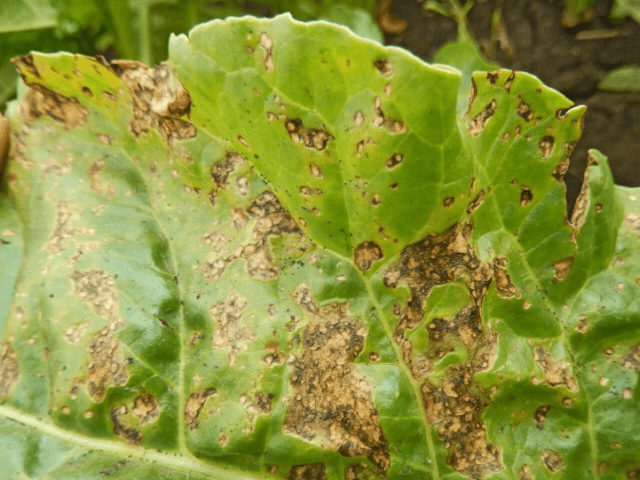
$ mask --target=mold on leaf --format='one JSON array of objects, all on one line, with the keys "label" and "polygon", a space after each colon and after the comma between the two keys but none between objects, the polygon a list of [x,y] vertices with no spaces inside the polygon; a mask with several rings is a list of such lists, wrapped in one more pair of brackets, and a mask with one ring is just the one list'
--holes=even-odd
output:
[{"label": "mold on leaf", "polygon": [[379,423],[379,415],[372,401],[372,386],[352,362],[362,351],[366,331],[360,320],[347,314],[348,304],[330,304],[323,307],[315,314],[311,314],[311,319],[304,330],[302,342],[303,352],[294,356],[289,363],[291,371],[290,382],[293,388],[286,415],[285,430],[308,440],[320,435],[328,440],[331,447],[343,455],[350,457],[365,456],[384,472],[390,467],[390,458],[386,436]]}]

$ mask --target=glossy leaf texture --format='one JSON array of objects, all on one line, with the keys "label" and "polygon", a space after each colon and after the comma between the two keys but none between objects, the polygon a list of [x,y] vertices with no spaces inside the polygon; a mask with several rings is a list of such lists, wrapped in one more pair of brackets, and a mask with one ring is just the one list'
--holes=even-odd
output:
[{"label": "glossy leaf texture", "polygon": [[2,354],[0,358],[0,463],[7,478],[140,478],[433,479],[633,478],[640,468],[638,430],[640,347],[640,190],[614,186],[605,156],[592,151],[584,186],[571,219],[567,220],[562,179],[585,112],[529,74],[506,71],[474,74],[467,114],[455,114],[460,73],[447,67],[426,65],[403,50],[360,39],[345,29],[322,22],[302,24],[285,15],[268,21],[247,17],[207,23],[171,40],[169,63],[152,69],[133,61],[104,62],[80,56],[31,54],[15,64],[31,90],[9,112],[13,147],[0,196]]}]

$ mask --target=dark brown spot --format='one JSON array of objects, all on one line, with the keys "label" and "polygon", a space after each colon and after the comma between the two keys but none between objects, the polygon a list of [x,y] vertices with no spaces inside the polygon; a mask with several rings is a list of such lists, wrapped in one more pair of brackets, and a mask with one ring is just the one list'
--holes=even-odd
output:
[{"label": "dark brown spot", "polygon": [[303,143],[308,148],[314,148],[319,151],[325,149],[329,141],[334,138],[330,133],[323,129],[307,129],[303,124],[302,120],[298,118],[288,119],[285,122],[285,127],[291,139],[295,143]]},{"label": "dark brown spot", "polygon": [[530,204],[533,198],[533,195],[530,188],[523,185],[521,186],[520,205],[522,207],[524,207]]},{"label": "dark brown spot", "polygon": [[118,406],[113,406],[110,411],[110,418],[114,425],[114,434],[126,440],[128,444],[139,445],[143,438],[141,433],[137,430],[135,428],[126,426],[123,419],[128,412],[126,405],[122,405]]},{"label": "dark brown spot", "polygon": [[516,110],[517,114],[526,121],[529,122],[531,121],[533,117],[533,113],[530,108],[530,105],[521,100]]},{"label": "dark brown spot", "polygon": [[555,278],[559,281],[564,280],[571,270],[574,260],[572,256],[555,263],[553,266],[555,270]]},{"label": "dark brown spot", "polygon": [[467,213],[471,214],[474,210],[475,210],[481,205],[485,198],[485,194],[484,190],[481,190],[475,198],[475,199],[470,202],[467,207]]},{"label": "dark brown spot", "polygon": [[380,59],[374,62],[375,67],[383,76],[388,77],[392,75],[393,73],[393,66],[385,59]]},{"label": "dark brown spot", "polygon": [[325,463],[313,463],[315,464],[299,465],[294,465],[285,477],[288,480],[327,480]]},{"label": "dark brown spot", "polygon": [[198,416],[208,397],[217,393],[216,389],[212,387],[199,390],[190,395],[186,403],[184,415],[186,424],[188,425],[190,430],[193,430],[199,426]]},{"label": "dark brown spot", "polygon": [[492,116],[495,112],[497,108],[497,103],[494,98],[481,112],[477,114],[474,118],[469,124],[468,131],[471,136],[479,136],[482,132],[484,128],[486,123]]},{"label": "dark brown spot", "polygon": [[2,353],[0,357],[0,398],[5,398],[8,396],[11,389],[18,379],[19,375],[19,367],[16,354],[11,345],[8,341],[5,341],[2,349]]},{"label": "dark brown spot", "polygon": [[403,162],[404,157],[403,155],[398,153],[394,153],[391,157],[386,160],[386,166],[389,170],[394,168]]},{"label": "dark brown spot", "polygon": [[446,207],[451,207],[455,202],[455,198],[450,196],[451,197],[446,197],[443,201],[443,205]]},{"label": "dark brown spot", "polygon": [[512,70],[504,85],[505,90],[508,92],[510,92],[511,87],[514,79],[515,79],[515,71]]},{"label": "dark brown spot", "polygon": [[554,141],[555,141],[553,136],[544,136],[539,143],[539,147],[541,151],[544,158],[548,158],[552,153],[554,145]]},{"label": "dark brown spot", "polygon": [[491,72],[487,72],[487,80],[493,85],[495,85],[499,77],[499,75],[500,71],[498,69],[497,71]]}]

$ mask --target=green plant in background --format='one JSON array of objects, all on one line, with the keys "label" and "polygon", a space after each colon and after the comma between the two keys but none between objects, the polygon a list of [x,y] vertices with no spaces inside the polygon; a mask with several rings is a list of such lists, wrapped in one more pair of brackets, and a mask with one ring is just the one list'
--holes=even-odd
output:
[{"label": "green plant in background", "polygon": [[427,65],[400,49],[380,46],[327,23],[300,24],[286,15],[270,20],[247,18],[211,22],[170,40],[168,64],[152,69],[133,61],[102,62],[73,54],[30,55],[15,62],[29,90],[7,111],[14,139],[0,194],[0,320],[2,327],[0,366],[0,465],[5,478],[416,479],[631,478],[639,473],[640,343],[640,190],[614,186],[605,156],[592,150],[584,186],[571,219],[567,220],[562,179],[585,112],[529,74],[506,71],[476,73],[466,116],[456,114],[460,73],[448,67]]},{"label": "green plant in background", "polygon": [[[591,21],[593,14],[592,10],[597,0],[564,0],[565,7],[563,15],[563,25],[567,27],[575,27],[578,23]],[[640,2],[637,0],[614,0],[611,6],[610,17],[615,20],[621,20],[627,17],[633,18],[636,22],[640,22]]]},{"label": "green plant in background", "polygon": [[441,47],[434,55],[433,62],[452,66],[462,72],[462,77],[459,88],[457,110],[459,114],[463,114],[467,107],[467,102],[471,89],[471,75],[477,71],[494,71],[499,67],[496,63],[488,61],[482,54],[468,27],[467,17],[469,12],[475,4],[475,0],[468,0],[463,4],[456,0],[427,0],[422,4],[425,10],[437,13],[456,21],[458,37],[456,41],[450,42]]},{"label": "green plant in background", "polygon": [[17,76],[9,60],[32,50],[47,52],[68,51],[89,55],[102,54],[141,61],[149,65],[157,64],[167,58],[167,41],[171,33],[185,33],[195,24],[211,19],[243,14],[270,15],[287,11],[300,20],[324,19],[347,26],[360,35],[382,43],[383,37],[372,16],[376,0],[258,0],[251,2],[225,0],[213,2],[205,0],[4,0],[0,5],[0,110],[15,93]]}]

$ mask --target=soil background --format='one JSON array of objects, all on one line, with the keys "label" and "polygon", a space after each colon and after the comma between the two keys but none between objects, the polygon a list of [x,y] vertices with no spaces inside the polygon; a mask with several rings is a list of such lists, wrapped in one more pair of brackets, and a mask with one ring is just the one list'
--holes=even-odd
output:
[{"label": "soil background", "polygon": [[[568,206],[571,211],[580,188],[586,163],[588,149],[595,148],[607,155],[617,184],[636,187],[640,185],[640,93],[617,93],[598,90],[598,82],[607,72],[620,66],[631,64],[640,65],[640,25],[629,18],[619,23],[608,19],[612,1],[598,0],[594,8],[592,20],[570,28],[563,28],[561,21],[564,0],[487,0],[475,3],[468,16],[469,28],[487,57],[505,68],[526,71],[537,76],[546,84],[560,91],[577,104],[588,106],[583,135],[571,157],[571,163],[566,177]],[[454,21],[435,13],[425,12],[418,0],[393,0],[392,12],[408,22],[408,29],[400,35],[385,36],[385,44],[400,46],[429,62],[440,47],[457,38],[457,27]],[[512,45],[511,49],[501,48],[494,32],[492,41],[491,16],[496,7],[501,7],[506,34]]]}]

